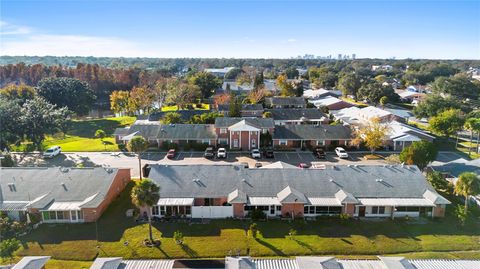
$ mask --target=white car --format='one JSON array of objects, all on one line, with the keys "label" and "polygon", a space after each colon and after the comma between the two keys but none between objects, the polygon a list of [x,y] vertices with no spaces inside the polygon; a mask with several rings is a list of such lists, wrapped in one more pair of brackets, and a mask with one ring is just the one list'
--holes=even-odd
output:
[{"label": "white car", "polygon": [[61,152],[61,147],[59,146],[55,146],[51,147],[44,152],[43,155],[44,158],[52,158],[60,154]]},{"label": "white car", "polygon": [[347,158],[349,157],[347,152],[341,147],[336,147],[335,150],[336,155],[340,158]]},{"label": "white car", "polygon": [[261,157],[261,153],[259,149],[253,149],[251,152],[251,154],[252,158],[256,159],[260,159]]},{"label": "white car", "polygon": [[217,158],[225,158],[227,157],[227,153],[225,148],[219,148],[217,152]]}]

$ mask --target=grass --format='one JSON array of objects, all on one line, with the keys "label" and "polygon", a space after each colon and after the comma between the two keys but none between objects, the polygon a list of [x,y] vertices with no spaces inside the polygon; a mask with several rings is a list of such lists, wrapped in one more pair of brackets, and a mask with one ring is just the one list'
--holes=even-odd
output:
[{"label": "grass", "polygon": [[[100,248],[96,249],[95,224],[45,224],[27,236],[20,238],[23,245],[17,255],[49,255],[58,260],[70,260],[91,261],[97,256],[119,256],[127,259],[160,258],[218,258],[230,254],[249,255],[259,257],[307,255],[328,255],[360,257],[378,255],[407,254],[411,257],[445,257],[474,258],[480,256],[479,212],[476,212],[476,219],[464,226],[460,226],[453,215],[453,206],[448,207],[448,217],[440,220],[425,220],[421,223],[415,221],[407,222],[403,220],[361,221],[355,220],[341,221],[337,219],[324,219],[308,222],[301,220],[291,222],[275,220],[258,222],[259,235],[256,240],[246,235],[250,221],[230,220],[212,220],[209,224],[159,223],[154,225],[154,237],[162,241],[159,248],[148,248],[143,246],[142,241],[148,236],[148,224],[136,224],[131,218],[124,217],[126,209],[133,208],[129,196],[129,188],[119,198],[114,201],[98,222]],[[173,239],[173,233],[178,230],[185,235],[185,246],[176,245]],[[296,229],[298,235],[291,239],[287,236],[290,229]]]},{"label": "grass", "polygon": [[[47,136],[42,147],[47,148],[56,145],[62,147],[62,151],[69,152],[83,152],[106,151],[119,151],[118,145],[116,145],[112,135],[115,129],[130,125],[135,121],[136,117],[119,117],[117,118],[110,118],[86,120],[74,120],[70,122],[66,134],[59,134],[51,136]],[[98,138],[95,138],[95,132],[99,129],[106,131],[107,137],[102,140]],[[23,151],[27,148],[25,143],[18,147],[14,147],[14,151]]]},{"label": "grass", "polygon": [[[179,109],[177,105],[173,105],[171,106],[163,106],[161,110],[164,112],[168,112],[180,110]],[[193,106],[195,110],[210,110],[210,104],[202,103],[201,106],[201,108],[197,108],[193,103],[192,106]]]},{"label": "grass", "polygon": [[355,101],[353,98],[345,97],[344,98],[343,96],[339,98],[345,101],[356,105],[360,107],[360,108],[365,107],[369,106],[367,105],[369,104],[366,104],[360,101]]}]

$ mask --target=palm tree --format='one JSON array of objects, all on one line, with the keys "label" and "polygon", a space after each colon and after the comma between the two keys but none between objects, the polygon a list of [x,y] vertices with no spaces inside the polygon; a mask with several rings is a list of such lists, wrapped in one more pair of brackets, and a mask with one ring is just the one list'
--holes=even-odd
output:
[{"label": "palm tree", "polygon": [[461,174],[460,174],[454,188],[454,193],[458,195],[463,195],[465,198],[465,213],[468,209],[468,200],[469,196],[474,195],[476,195],[480,193],[480,180],[476,174],[472,172],[465,172]]},{"label": "palm tree", "polygon": [[160,196],[159,192],[161,188],[148,178],[143,178],[145,179],[136,181],[136,185],[132,189],[131,193],[132,203],[139,208],[147,207],[149,211],[147,213],[148,220],[149,226],[149,238],[151,243],[154,243],[153,238],[151,220],[151,208],[158,203]]},{"label": "palm tree", "polygon": [[147,140],[141,136],[135,136],[127,143],[127,148],[130,152],[134,152],[138,154],[140,180],[142,179],[142,174],[141,157],[141,153],[148,149],[149,144]]},{"label": "palm tree", "polygon": [[[473,136],[474,132],[480,132],[480,119],[474,118],[471,118],[467,119],[464,125],[464,128],[470,131],[470,140],[469,151],[469,155],[470,157],[471,150],[473,143]],[[477,148],[478,146],[478,140],[477,142]]]}]

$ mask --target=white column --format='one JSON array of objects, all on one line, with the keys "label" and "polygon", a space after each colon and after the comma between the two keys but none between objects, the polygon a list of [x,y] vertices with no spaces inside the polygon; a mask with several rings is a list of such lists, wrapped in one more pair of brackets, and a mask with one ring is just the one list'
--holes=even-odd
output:
[{"label": "white column", "polygon": [[242,146],[242,131],[239,131],[239,148],[243,147]]},{"label": "white column", "polygon": [[232,142],[233,144],[232,137],[232,131],[231,131],[227,129],[229,133],[229,139],[230,137],[229,142],[229,146],[231,150],[232,147]]},{"label": "white column", "polygon": [[257,148],[260,149],[260,138],[261,130],[257,131]]},{"label": "white column", "polygon": [[251,145],[251,131],[248,131],[248,148],[250,151]]}]

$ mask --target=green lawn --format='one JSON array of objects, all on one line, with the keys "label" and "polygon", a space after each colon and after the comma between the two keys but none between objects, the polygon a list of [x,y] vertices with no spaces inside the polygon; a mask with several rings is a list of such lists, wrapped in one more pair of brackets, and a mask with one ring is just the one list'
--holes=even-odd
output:
[{"label": "green lawn", "polygon": [[[164,112],[178,111],[178,107],[177,105],[173,105],[171,106],[163,106],[161,110]],[[201,108],[197,108],[196,106],[192,104],[193,105],[195,110],[210,110],[210,104],[202,103],[202,104]]]},{"label": "green lawn", "polygon": [[[90,151],[119,151],[118,145],[116,145],[112,135],[116,127],[117,128],[124,127],[130,125],[135,121],[136,117],[119,117],[117,118],[110,118],[86,120],[74,120],[69,124],[68,129],[65,135],[59,134],[52,136],[47,136],[47,137],[43,144],[44,148],[47,148],[54,145],[62,146],[62,151],[66,152],[71,151],[85,152]],[[99,129],[106,131],[107,137],[102,140],[95,137],[95,132]],[[24,151],[25,145],[12,149],[18,151]]]},{"label": "green lawn", "polygon": [[[146,238],[148,233],[148,224],[137,224],[131,219],[125,217],[125,210],[132,207],[127,190],[120,198],[113,202],[98,223],[100,248],[96,249],[95,224],[43,225],[32,233],[22,238],[23,246],[17,255],[50,255],[55,259],[89,261],[98,256],[120,256],[128,259],[151,258],[201,258],[222,257],[231,253],[261,257],[307,255],[332,255],[361,257],[382,254],[404,254],[410,257],[452,257],[467,258],[480,256],[480,225],[477,211],[475,222],[471,222],[465,226],[460,226],[452,215],[453,208],[448,208],[450,213],[446,219],[438,220],[426,220],[423,224],[401,220],[367,221],[328,219],[306,222],[300,220],[292,222],[280,221],[257,222],[260,234],[256,240],[248,236],[246,230],[250,221],[226,220],[212,221],[208,224],[164,223],[154,225],[154,236],[162,241],[159,248],[147,248],[142,245],[142,240]],[[173,234],[177,229],[185,235],[185,243],[184,247],[174,244]],[[289,239],[287,235],[292,228],[297,230],[298,234],[294,239]]]}]

